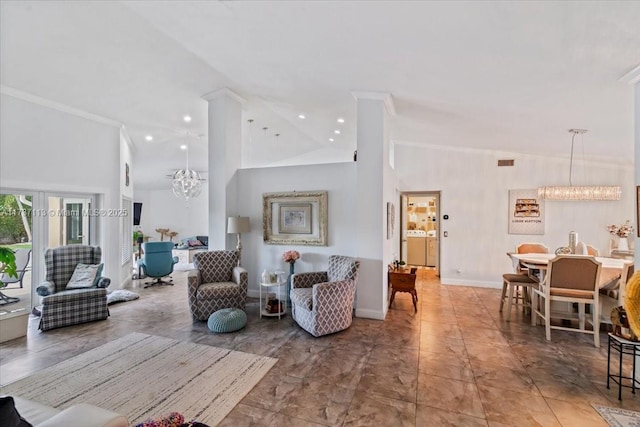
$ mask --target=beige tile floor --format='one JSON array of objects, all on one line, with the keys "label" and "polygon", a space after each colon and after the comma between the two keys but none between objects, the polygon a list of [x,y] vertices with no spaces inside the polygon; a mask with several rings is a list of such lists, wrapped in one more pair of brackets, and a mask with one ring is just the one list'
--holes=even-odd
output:
[{"label": "beige tile floor", "polygon": [[[0,383],[5,384],[134,331],[276,357],[279,362],[221,423],[225,426],[607,426],[592,407],[593,403],[640,410],[640,395],[624,390],[621,404],[617,399],[617,390],[606,390],[606,346],[595,349],[590,336],[553,330],[551,342],[545,341],[543,327],[532,327],[519,311],[507,323],[498,312],[499,290],[441,285],[432,270],[419,270],[419,310],[414,313],[409,294],[398,294],[385,322],[357,318],[348,331],[316,339],[294,324],[290,316],[282,319],[258,319],[258,301],[251,298],[247,308],[249,320],[247,327],[236,333],[220,335],[210,333],[203,322],[192,323],[187,306],[185,272],[174,273],[175,286],[144,289],[137,282],[133,288],[142,295],[140,300],[113,305],[109,320],[39,333],[36,319],[32,317],[28,337],[0,344]],[[606,344],[606,335],[603,331],[602,342]]]}]

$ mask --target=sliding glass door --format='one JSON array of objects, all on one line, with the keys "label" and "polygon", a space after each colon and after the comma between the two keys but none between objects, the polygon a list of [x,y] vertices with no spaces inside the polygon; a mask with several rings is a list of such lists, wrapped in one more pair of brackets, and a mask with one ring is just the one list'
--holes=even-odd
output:
[{"label": "sliding glass door", "polygon": [[8,247],[16,253],[18,277],[2,276],[2,282],[7,284],[0,285],[0,319],[31,311],[32,307],[39,305],[39,299],[34,290],[45,278],[44,251],[48,248],[76,244],[99,245],[97,232],[99,217],[96,208],[96,195],[89,194],[57,193],[29,190],[0,188],[0,245]]},{"label": "sliding glass door", "polygon": [[0,273],[0,320],[9,318],[30,312],[32,307],[31,300],[32,279],[33,229],[33,195],[26,192],[22,193],[4,191],[0,191],[0,245],[9,249],[14,253],[16,264],[16,275],[10,275],[6,273]]}]

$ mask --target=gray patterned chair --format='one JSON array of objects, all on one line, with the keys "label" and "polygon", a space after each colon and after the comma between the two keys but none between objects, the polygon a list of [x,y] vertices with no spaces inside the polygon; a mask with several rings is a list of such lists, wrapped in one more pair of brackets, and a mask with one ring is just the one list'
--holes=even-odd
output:
[{"label": "gray patterned chair", "polygon": [[333,255],[329,257],[327,271],[293,274],[292,279],[292,288],[290,294],[292,305],[292,317],[302,328],[316,337],[348,329],[352,322],[355,296],[359,266],[360,262],[354,258],[343,256]]},{"label": "gray patterned chair", "polygon": [[54,248],[49,248],[45,252],[46,281],[40,284],[36,290],[37,294],[41,296],[41,317],[39,327],[41,331],[93,321],[106,319],[109,315],[106,289],[110,283],[110,279],[101,276],[95,286],[88,288],[67,290],[66,287],[78,263],[91,264],[101,264],[101,248],[76,244]]},{"label": "gray patterned chair", "polygon": [[236,308],[244,310],[246,305],[248,281],[247,271],[241,267],[237,266],[239,256],[237,251],[213,251],[201,252],[194,255],[194,265],[195,269],[190,271],[188,277],[188,299],[193,320],[208,320],[209,316],[216,311],[225,308]]}]

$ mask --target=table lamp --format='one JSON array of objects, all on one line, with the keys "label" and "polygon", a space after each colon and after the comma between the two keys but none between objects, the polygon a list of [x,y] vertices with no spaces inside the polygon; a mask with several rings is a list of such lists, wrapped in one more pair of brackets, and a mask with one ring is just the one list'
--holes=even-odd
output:
[{"label": "table lamp", "polygon": [[235,216],[237,217],[228,217],[227,232],[229,234],[237,234],[237,244],[236,248],[238,252],[238,266],[242,265],[241,264],[241,252],[242,248],[241,241],[241,234],[246,233],[250,231],[250,224],[249,217]]}]

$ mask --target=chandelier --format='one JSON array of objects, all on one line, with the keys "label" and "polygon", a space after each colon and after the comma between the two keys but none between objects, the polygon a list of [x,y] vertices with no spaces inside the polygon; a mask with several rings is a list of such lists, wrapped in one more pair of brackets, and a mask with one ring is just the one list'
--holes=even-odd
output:
[{"label": "chandelier", "polygon": [[582,135],[588,131],[584,129],[571,129],[568,131],[572,134],[571,141],[571,150],[569,180],[569,186],[547,186],[538,188],[538,197],[547,200],[596,200],[601,201],[620,200],[621,196],[621,186],[572,186],[572,179],[573,160],[574,146],[574,142],[576,135]]},{"label": "chandelier", "polygon": [[188,145],[184,145],[180,147],[186,151],[186,168],[177,170],[172,176],[172,185],[173,193],[179,198],[183,198],[188,203],[190,199],[196,197],[200,194],[202,185],[202,179],[199,173],[189,168],[188,153]]}]

